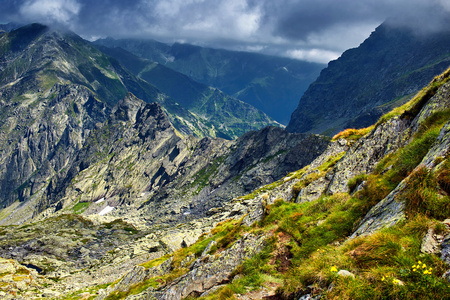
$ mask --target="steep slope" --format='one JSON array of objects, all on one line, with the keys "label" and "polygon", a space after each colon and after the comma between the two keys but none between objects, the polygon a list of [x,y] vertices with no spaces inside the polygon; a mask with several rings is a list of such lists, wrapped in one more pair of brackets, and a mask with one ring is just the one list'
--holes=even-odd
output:
[{"label": "steep slope", "polygon": [[[47,180],[66,166],[82,146],[86,137],[95,124],[105,120],[110,110],[109,105],[115,103],[121,95],[125,95],[127,90],[123,82],[132,81],[126,71],[116,64],[116,69],[104,55],[73,34],[54,31],[40,24],[32,24],[0,36],[0,69],[1,119],[0,123],[1,133],[0,159],[1,169],[1,206],[8,205],[17,200],[23,201],[31,195],[39,192],[47,184]],[[155,88],[145,91],[137,84],[134,90],[148,96],[157,96],[159,92]]]},{"label": "steep slope", "polygon": [[[98,300],[110,297],[133,299],[178,299],[188,297],[205,299],[270,297],[285,299],[318,297],[360,299],[374,298],[403,299],[446,299],[450,291],[448,280],[450,272],[449,248],[450,234],[450,200],[448,190],[450,164],[448,159],[449,135],[450,70],[447,70],[406,104],[386,115],[370,128],[357,131],[346,131],[336,136],[326,151],[308,166],[246,196],[237,198],[226,209],[233,219],[218,224],[208,235],[204,235],[195,243],[174,253],[142,264],[129,272],[117,283],[98,293]],[[216,216],[225,213],[219,210]]]},{"label": "steep slope", "polygon": [[[116,105],[107,121],[91,131],[86,146],[68,170],[54,180],[41,200],[42,208],[49,207],[27,225],[0,227],[0,255],[9,259],[14,258],[41,273],[40,283],[34,287],[40,292],[46,282],[46,294],[59,298],[87,298],[105,299],[258,298],[269,297],[287,299],[303,297],[417,299],[446,299],[449,293],[450,254],[449,137],[450,69],[435,79],[407,103],[380,118],[376,124],[366,129],[343,131],[329,144],[318,136],[294,135],[275,127],[249,133],[234,141],[205,138],[201,140],[178,137],[158,104],[147,104],[130,95]],[[5,286],[20,295],[36,295],[13,267],[7,267]],[[302,160],[291,155],[311,154],[304,150],[319,146],[321,140],[324,146],[315,150],[322,153],[308,165],[283,177],[288,169],[302,167],[294,164]],[[258,186],[273,175],[279,179],[244,196],[229,198]],[[22,285],[14,286],[8,279],[15,275]],[[17,265],[15,261],[7,260],[8,266]],[[67,212],[82,213],[78,217]]]},{"label": "steep slope", "polygon": [[[117,59],[127,68],[133,71],[134,74],[153,85],[176,101],[195,115],[204,119],[225,134],[230,134],[232,138],[237,137],[250,130],[256,130],[268,125],[279,126],[280,124],[270,119],[267,115],[256,109],[252,106],[237,99],[231,97],[216,89],[197,82],[184,75],[162,65],[149,60],[140,58],[120,48],[109,48],[101,46],[96,46],[103,52]],[[230,139],[230,136],[221,136]]]},{"label": "steep slope", "polygon": [[237,98],[261,110],[280,123],[287,124],[291,113],[297,105],[299,98],[318,75],[323,66],[323,64],[309,63],[292,59],[268,56],[252,53],[240,52],[206,48],[185,44],[176,43],[171,46],[151,40],[116,40],[109,38],[97,40],[96,44],[106,46],[111,48],[120,47],[142,58],[146,58],[159,63],[185,75],[200,83],[220,89],[227,94]]},{"label": "steep slope", "polygon": [[322,71],[316,81],[312,84],[301,98],[297,108],[292,115],[288,127],[289,132],[304,132],[321,133],[332,135],[346,128],[359,128],[371,125],[383,114],[389,111],[394,107],[403,104],[422,87],[428,83],[433,77],[442,72],[450,65],[450,32],[431,33],[425,36],[403,28],[395,28],[383,23],[357,48],[348,50],[338,59],[329,63],[328,67]]},{"label": "steep slope", "polygon": [[[66,172],[62,172],[50,183],[45,196],[39,206],[38,212],[50,207],[46,213],[52,213],[62,209],[61,213],[70,211],[73,206],[81,202],[88,206],[99,199],[104,199],[106,204],[117,209],[111,216],[122,216],[126,218],[141,217],[151,221],[148,225],[153,223],[178,222],[200,217],[211,208],[220,206],[234,196],[250,191],[260,186],[274,181],[309,162],[323,151],[328,142],[324,137],[310,135],[290,134],[280,128],[268,127],[257,132],[251,132],[234,141],[206,138],[199,140],[192,137],[184,138],[177,134],[158,104],[146,104],[129,94],[125,99],[118,103],[107,122],[93,130],[86,143]],[[136,220],[135,226],[146,226],[147,221]],[[89,214],[98,214],[98,209]]]}]

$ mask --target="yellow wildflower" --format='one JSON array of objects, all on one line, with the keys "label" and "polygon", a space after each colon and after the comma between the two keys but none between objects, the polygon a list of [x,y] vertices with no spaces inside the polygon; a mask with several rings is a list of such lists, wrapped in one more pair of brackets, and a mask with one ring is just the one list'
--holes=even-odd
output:
[{"label": "yellow wildflower", "polygon": [[332,266],[330,269],[331,272],[337,272],[338,271],[336,266]]},{"label": "yellow wildflower", "polygon": [[414,273],[416,270],[416,268],[413,268]]},{"label": "yellow wildflower", "polygon": [[418,265],[422,264],[422,263],[419,259],[418,264]]},{"label": "yellow wildflower", "polygon": [[384,275],[381,279],[381,281],[384,281],[385,280],[385,276]]},{"label": "yellow wildflower", "polygon": [[426,264],[424,263],[422,266],[423,270],[424,269],[426,268]]}]

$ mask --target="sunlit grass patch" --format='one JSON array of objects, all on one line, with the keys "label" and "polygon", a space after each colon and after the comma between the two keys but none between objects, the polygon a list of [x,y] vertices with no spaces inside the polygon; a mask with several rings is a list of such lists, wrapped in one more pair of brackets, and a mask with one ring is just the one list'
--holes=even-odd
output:
[{"label": "sunlit grass patch", "polygon": [[375,128],[375,125],[365,128],[356,129],[352,128],[346,129],[344,131],[340,132],[334,136],[333,135],[332,141],[335,141],[342,138],[347,139],[345,140],[355,141],[367,134]]}]

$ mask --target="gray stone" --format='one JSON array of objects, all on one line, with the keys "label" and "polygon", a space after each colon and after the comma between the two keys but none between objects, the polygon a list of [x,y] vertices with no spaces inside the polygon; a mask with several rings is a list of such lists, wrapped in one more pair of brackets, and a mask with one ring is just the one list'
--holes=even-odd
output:
[{"label": "gray stone", "polygon": [[449,270],[445,272],[442,277],[444,279],[448,282],[450,283],[450,270]]},{"label": "gray stone", "polygon": [[441,259],[448,265],[450,265],[450,235],[447,235],[444,239],[441,245]]},{"label": "gray stone", "polygon": [[440,252],[440,243],[442,242],[443,238],[442,236],[437,236],[432,228],[430,228],[427,233],[422,240],[421,247],[421,252],[424,253],[432,254],[436,254]]},{"label": "gray stone", "polygon": [[355,278],[355,275],[352,273],[346,270],[342,270],[344,269],[340,270],[339,270],[337,274],[339,276],[344,277],[348,277]]},{"label": "gray stone", "polygon": [[189,272],[181,277],[164,289],[159,299],[170,300],[181,299],[193,294],[199,295],[218,285],[220,285],[231,280],[230,275],[235,268],[246,259],[249,258],[261,250],[264,244],[265,236],[258,236],[247,234],[234,243],[230,248],[223,251],[218,255],[212,255],[206,254],[201,256],[196,262]]},{"label": "gray stone", "polygon": [[358,227],[350,237],[350,239],[356,238],[356,237],[370,234],[382,228],[392,226],[405,219],[404,207],[404,203],[400,201],[396,198],[399,192],[404,189],[405,183],[403,180],[397,187],[382,200],[377,204],[369,210],[369,211],[361,221],[358,226]]}]

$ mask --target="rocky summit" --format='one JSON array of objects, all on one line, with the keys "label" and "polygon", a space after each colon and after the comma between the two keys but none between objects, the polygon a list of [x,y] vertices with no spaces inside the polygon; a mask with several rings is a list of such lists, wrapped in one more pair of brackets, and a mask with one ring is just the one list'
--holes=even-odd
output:
[{"label": "rocky summit", "polygon": [[391,299],[446,299],[450,293],[450,109],[450,68],[438,75],[401,105],[383,115],[367,128],[343,130],[332,138],[311,133],[291,133],[276,125],[246,132],[235,139],[220,138],[216,127],[193,113],[78,37],[34,24],[0,35],[1,68],[0,173],[0,298],[5,299]]}]

